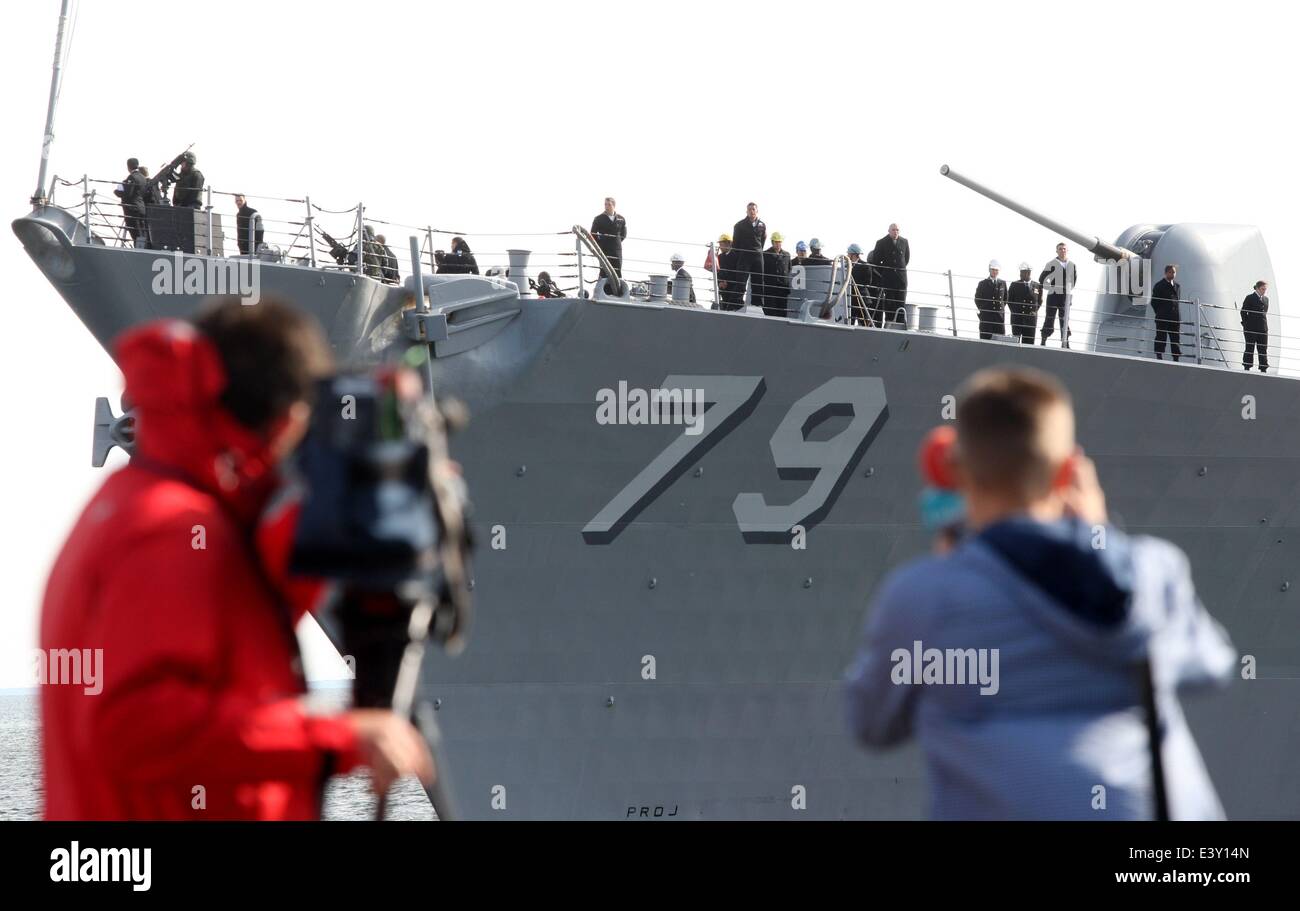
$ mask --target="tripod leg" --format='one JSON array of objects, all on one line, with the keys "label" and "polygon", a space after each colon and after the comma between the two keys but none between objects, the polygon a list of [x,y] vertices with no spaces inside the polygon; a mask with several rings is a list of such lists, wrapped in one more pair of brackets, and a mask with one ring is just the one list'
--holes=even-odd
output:
[{"label": "tripod leg", "polygon": [[[436,775],[435,783],[426,790],[439,820],[453,820],[459,817],[452,802],[447,769],[441,751],[441,734],[432,707],[427,701],[418,699],[419,678],[425,655],[430,628],[436,615],[435,604],[430,600],[420,600],[413,609],[408,624],[408,639],[399,666],[392,702],[392,710],[400,716],[410,719],[423,736],[433,758]],[[382,821],[385,817],[387,802],[386,795],[381,795],[376,805],[375,820]]]},{"label": "tripod leg", "polygon": [[[433,759],[436,775],[434,783],[425,789],[438,821],[455,821],[460,818],[453,796],[450,778],[449,766],[442,749],[442,737],[433,707],[428,701],[421,701],[414,707],[412,719],[415,726],[422,735]],[[387,794],[378,797],[375,814],[376,821],[383,821],[386,815]]]},{"label": "tripod leg", "polygon": [[460,817],[454,799],[449,768],[442,747],[442,739],[434,708],[428,701],[422,701],[415,707],[414,721],[417,728],[423,735],[434,759],[436,774],[435,782],[426,791],[439,821],[457,821]]}]

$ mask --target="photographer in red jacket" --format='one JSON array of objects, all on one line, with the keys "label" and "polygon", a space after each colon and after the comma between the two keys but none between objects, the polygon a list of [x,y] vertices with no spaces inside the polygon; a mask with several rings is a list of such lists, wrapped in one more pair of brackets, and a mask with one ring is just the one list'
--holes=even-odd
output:
[{"label": "photographer in red jacket", "polygon": [[205,310],[194,322],[162,321],[130,331],[117,340],[116,350],[136,419],[136,441],[130,464],[107,479],[82,514],[54,564],[45,595],[41,626],[43,655],[74,649],[100,656],[99,685],[86,688],[51,679],[41,692],[45,812],[47,819],[318,819],[324,782],[330,775],[368,764],[379,794],[400,776],[415,775],[428,783],[435,772],[427,749],[412,725],[387,710],[362,710],[322,716],[310,715],[300,699],[306,690],[294,627],[322,586],[287,579],[286,568],[296,513],[289,507],[268,521],[264,513],[280,485],[276,466],[294,449],[308,426],[314,380],[330,369],[329,349],[314,322],[290,307],[267,301],[251,307],[226,299]]}]

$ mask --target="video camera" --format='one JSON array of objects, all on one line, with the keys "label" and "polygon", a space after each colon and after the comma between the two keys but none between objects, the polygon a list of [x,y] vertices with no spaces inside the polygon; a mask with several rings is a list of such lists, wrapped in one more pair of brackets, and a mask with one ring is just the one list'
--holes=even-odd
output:
[{"label": "video camera", "polygon": [[[464,423],[463,411],[454,403],[439,404],[410,367],[385,368],[370,372],[337,374],[320,382],[311,424],[297,454],[297,470],[306,489],[290,563],[292,573],[329,579],[338,583],[338,595],[323,621],[342,652],[354,659],[353,701],[357,708],[388,708],[418,724],[438,762],[438,733],[431,709],[417,699],[419,671],[429,639],[454,655],[464,647],[470,621],[468,496],[458,468],[447,455],[447,431]],[[454,818],[445,766],[440,763],[438,782],[429,793],[440,819]]]}]

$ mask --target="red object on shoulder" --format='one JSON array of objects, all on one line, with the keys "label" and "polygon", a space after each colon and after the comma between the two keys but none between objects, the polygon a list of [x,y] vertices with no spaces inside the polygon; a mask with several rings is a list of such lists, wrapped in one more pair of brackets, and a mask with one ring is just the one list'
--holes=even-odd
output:
[{"label": "red object on shoulder", "polygon": [[[264,443],[218,405],[225,374],[214,348],[187,323],[161,321],[127,333],[117,344],[118,358],[136,414],[136,448],[130,464],[108,477],[75,524],[51,572],[43,603],[40,642],[50,672],[41,690],[45,817],[49,819],[317,819],[324,778],[358,763],[356,733],[344,716],[310,716],[301,702],[306,689],[293,626],[322,590],[319,583],[289,580],[286,568],[296,509],[281,510],[259,530],[258,519],[279,483]],[[68,679],[73,651],[79,656],[76,679]]]},{"label": "red object on shoulder", "polygon": [[941,489],[952,490],[956,488],[956,483],[949,460],[949,454],[956,441],[956,430],[952,425],[946,424],[933,428],[923,440],[918,452],[919,469],[922,477],[928,485]]}]

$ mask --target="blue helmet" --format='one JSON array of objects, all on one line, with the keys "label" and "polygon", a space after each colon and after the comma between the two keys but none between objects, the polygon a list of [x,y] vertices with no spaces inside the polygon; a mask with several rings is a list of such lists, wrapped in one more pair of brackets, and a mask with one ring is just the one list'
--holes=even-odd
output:
[{"label": "blue helmet", "polygon": [[848,246],[847,250],[848,254],[855,255],[861,255],[862,249],[860,245],[856,243],[853,243]]},{"label": "blue helmet", "polygon": [[808,246],[803,240],[799,240],[796,245],[796,252],[807,252]]}]

